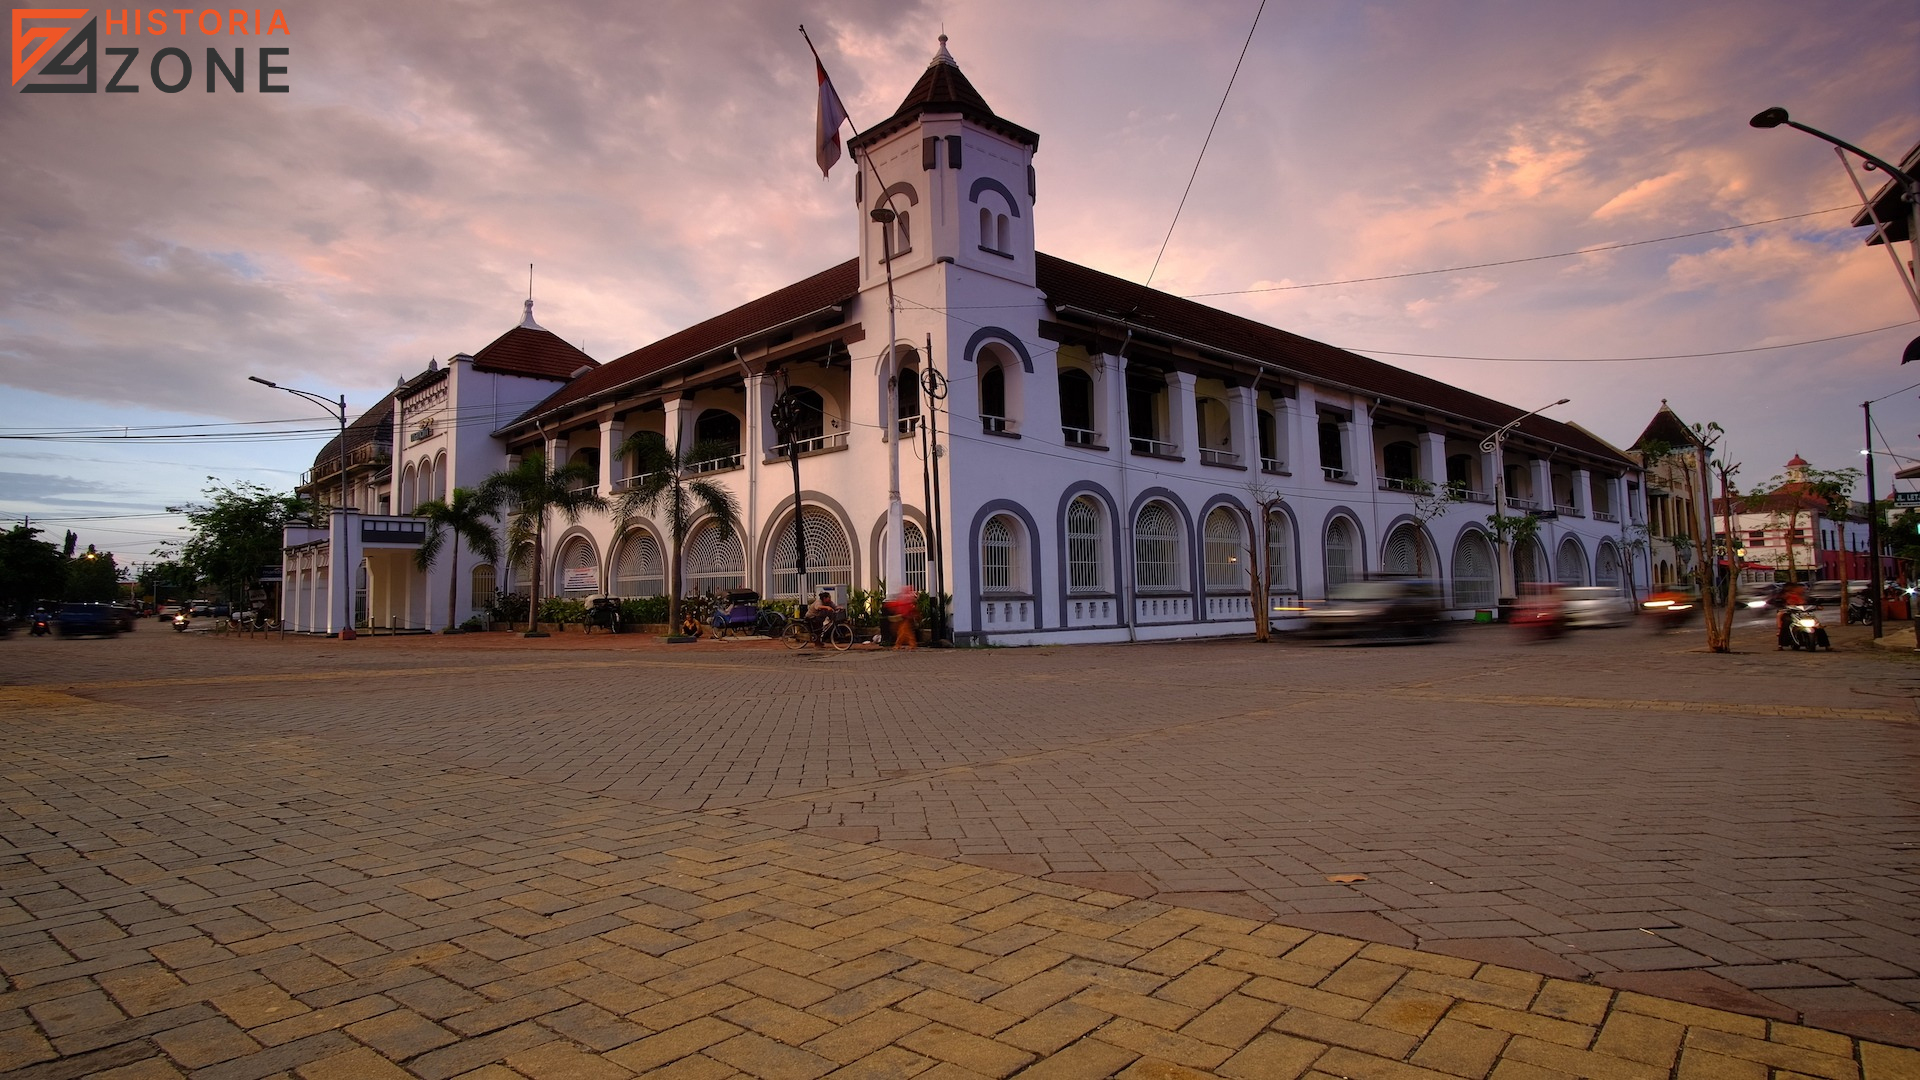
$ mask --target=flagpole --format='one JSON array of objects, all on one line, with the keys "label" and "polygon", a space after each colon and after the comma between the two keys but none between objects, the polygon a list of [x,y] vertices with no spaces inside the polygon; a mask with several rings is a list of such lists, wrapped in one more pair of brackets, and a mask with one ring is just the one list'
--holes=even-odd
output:
[{"label": "flagpole", "polygon": [[[882,226],[883,258],[887,296],[888,330],[886,359],[886,404],[882,411],[882,436],[888,447],[888,537],[885,573],[888,588],[898,590],[904,583],[904,515],[901,495],[898,420],[898,381],[900,377],[896,310],[890,238],[895,212],[888,206],[875,206],[869,217]],[[856,161],[865,160],[867,171],[873,175],[882,200],[889,201],[884,183],[869,154],[863,154],[848,147]],[[824,74],[824,64],[802,23],[799,28],[820,72]],[[834,99],[846,121],[858,133],[858,126],[852,120],[835,89]]]}]

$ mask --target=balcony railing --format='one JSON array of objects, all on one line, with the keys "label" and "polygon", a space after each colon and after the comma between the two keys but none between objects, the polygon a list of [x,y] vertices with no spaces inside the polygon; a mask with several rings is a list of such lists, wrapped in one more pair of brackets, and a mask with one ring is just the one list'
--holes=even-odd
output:
[{"label": "balcony railing", "polygon": [[[793,445],[800,457],[831,450],[844,449],[848,444],[848,432],[836,432],[796,441]],[[788,458],[789,444],[781,443],[771,448],[768,453],[768,463]],[[917,426],[919,418],[911,418]]]},{"label": "balcony railing", "polygon": [[1413,493],[1419,492],[1423,482],[1416,478],[1398,477],[1384,477],[1379,480],[1378,488],[1382,491]]},{"label": "balcony railing", "polygon": [[1017,423],[1005,417],[982,414],[981,420],[984,433],[1011,435],[1017,433]]},{"label": "balcony railing", "polygon": [[1172,457],[1177,456],[1177,445],[1151,438],[1134,436],[1129,438],[1132,453],[1163,457]]},{"label": "balcony railing", "polygon": [[692,463],[691,468],[693,472],[701,474],[717,472],[740,468],[742,464],[742,458],[740,454],[724,455],[701,461]]},{"label": "balcony railing", "polygon": [[[372,464],[383,466],[389,463],[391,455],[388,445],[377,442],[369,442],[350,449],[347,455],[347,468],[351,470],[357,467]],[[340,470],[340,460],[337,451],[315,462],[315,467],[304,472],[300,483],[301,487],[331,478],[337,480]]]},{"label": "balcony railing", "polygon": [[1348,483],[1354,482],[1350,472],[1343,468],[1328,466],[1322,466],[1323,478],[1329,482]]},{"label": "balcony railing", "polygon": [[653,473],[648,473],[619,478],[613,481],[611,487],[612,492],[617,494],[643,486],[650,476],[656,475]]},{"label": "balcony railing", "polygon": [[1206,465],[1227,466],[1238,466],[1241,459],[1238,453],[1203,448],[1199,451],[1201,463]]},{"label": "balcony railing", "polygon": [[1062,429],[1064,442],[1069,445],[1082,446],[1099,446],[1099,434],[1096,430],[1067,426],[1063,425]]},{"label": "balcony railing", "polygon": [[1486,504],[1492,504],[1494,500],[1490,493],[1483,492],[1462,488],[1454,488],[1455,492],[1463,501],[1468,502]]},{"label": "balcony railing", "polygon": [[1604,522],[1617,523],[1619,519],[1618,515],[1609,511],[1601,510],[1595,510],[1592,515],[1595,520]]},{"label": "balcony railing", "polygon": [[1285,464],[1281,459],[1263,456],[1260,459],[1260,465],[1263,472],[1272,473],[1286,473]]},{"label": "balcony railing", "polygon": [[1580,509],[1575,506],[1566,504],[1561,504],[1556,502],[1553,508],[1557,514],[1564,516],[1579,517],[1584,515]]},{"label": "balcony railing", "polygon": [[1505,500],[1507,508],[1532,512],[1540,510],[1540,505],[1536,500],[1508,495]]},{"label": "balcony railing", "polygon": [[919,430],[922,420],[921,416],[902,416],[897,421],[897,430],[902,434],[910,434]]},{"label": "balcony railing", "polygon": [[582,484],[569,488],[570,494],[579,495],[597,495],[599,492],[599,484],[596,482],[592,483]]}]

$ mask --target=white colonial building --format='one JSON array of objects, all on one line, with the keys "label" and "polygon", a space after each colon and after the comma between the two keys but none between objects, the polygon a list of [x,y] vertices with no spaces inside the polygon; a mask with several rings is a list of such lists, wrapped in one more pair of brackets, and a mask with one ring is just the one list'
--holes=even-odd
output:
[{"label": "white colonial building", "polygon": [[[331,533],[348,535],[340,565],[365,573],[365,622],[421,629],[440,624],[446,588],[411,567],[419,526],[403,515],[421,498],[477,482],[521,454],[589,463],[609,496],[631,481],[633,464],[615,453],[629,435],[651,430],[673,445],[726,444],[705,467],[738,496],[743,521],[730,537],[704,523],[690,534],[682,579],[694,591],[742,586],[785,597],[824,583],[871,588],[888,575],[889,454],[899,453],[905,578],[921,589],[943,579],[960,639],[1004,644],[1242,635],[1254,626],[1247,560],[1264,555],[1286,607],[1371,572],[1415,573],[1438,579],[1461,617],[1496,605],[1499,575],[1487,520],[1502,489],[1510,514],[1539,513],[1542,527],[1514,552],[1514,580],[1626,586],[1625,526],[1644,517],[1637,464],[1579,428],[1531,415],[1486,453],[1481,443],[1524,411],[1403,370],[1035,251],[1038,135],[995,115],[943,46],[895,114],[855,138],[854,258],[599,366],[528,321],[482,351],[410,382],[395,394],[391,516],[334,515]],[[652,596],[666,587],[661,524],[594,514],[571,526],[553,522],[543,577],[570,595]],[[289,535],[289,579],[309,582],[306,599],[288,602],[291,626],[326,631],[350,616],[345,600],[327,601],[327,529]],[[799,513],[810,563],[804,584],[795,569],[793,472],[771,406],[785,392],[799,403]],[[526,575],[478,565],[463,551],[458,614]],[[1461,492],[1462,500],[1423,521],[1414,499],[1423,482]],[[927,370],[945,378],[940,400],[919,390]],[[922,424],[938,428],[930,476]]]}]

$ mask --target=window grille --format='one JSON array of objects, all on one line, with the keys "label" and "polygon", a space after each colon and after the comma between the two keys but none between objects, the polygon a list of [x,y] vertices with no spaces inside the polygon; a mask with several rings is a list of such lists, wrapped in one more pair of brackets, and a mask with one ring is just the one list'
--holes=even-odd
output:
[{"label": "window grille", "polygon": [[1620,563],[1615,548],[1610,544],[1604,544],[1599,549],[1596,557],[1595,576],[1595,585],[1617,588],[1621,585]]},{"label": "window grille", "polygon": [[1412,525],[1404,525],[1393,533],[1388,542],[1383,569],[1391,573],[1413,574],[1419,571],[1420,554],[1419,550],[1420,538]]},{"label": "window grille", "polygon": [[[904,521],[903,532],[905,537],[904,552],[904,566],[907,583],[916,590],[924,592],[928,587],[928,550],[925,536],[919,525],[910,518]],[[886,553],[890,546],[890,531],[883,527],[880,536],[878,565],[885,567]],[[811,540],[809,550],[810,563],[812,558]],[[788,528],[791,537],[791,524]]]},{"label": "window grille", "polygon": [[1218,507],[1208,515],[1205,528],[1206,584],[1210,590],[1229,590],[1246,588],[1247,581],[1241,561],[1243,550],[1243,541],[1240,523],[1232,511],[1224,507]]},{"label": "window grille", "polygon": [[577,537],[567,543],[560,562],[561,578],[552,591],[555,595],[561,595],[571,598],[582,598],[598,593],[600,585],[596,553],[591,543],[584,538]]},{"label": "window grille", "polygon": [[639,597],[663,595],[665,580],[664,562],[660,545],[652,535],[643,531],[630,532],[622,546],[620,556],[616,564],[615,587],[617,594],[623,597]]},{"label": "window grille", "polygon": [[1294,573],[1293,530],[1291,519],[1281,512],[1269,513],[1267,520],[1267,562],[1269,591],[1286,592],[1298,591]]},{"label": "window grille", "polygon": [[484,612],[496,591],[496,571],[493,565],[484,563],[474,567],[471,573],[471,586],[470,609],[474,612]]},{"label": "window grille", "polygon": [[744,558],[738,533],[730,529],[724,538],[715,522],[710,521],[698,527],[686,540],[683,551],[683,577],[689,591],[696,593],[716,592],[745,586]]},{"label": "window grille", "polygon": [[1495,601],[1494,558],[1488,542],[1479,533],[1469,533],[1461,537],[1455,548],[1453,568],[1454,605],[1461,608],[1492,608]]},{"label": "window grille", "polygon": [[1099,592],[1105,589],[1103,546],[1101,533],[1102,517],[1100,506],[1090,497],[1080,496],[1070,504],[1067,517],[1069,585],[1070,592]]},{"label": "window grille", "polygon": [[[826,584],[852,588],[852,567],[851,548],[844,531],[829,512],[817,506],[805,506],[801,519],[807,554],[807,588],[814,592]],[[774,532],[770,580],[772,595],[800,598],[802,585],[797,569],[793,522],[790,515]]]},{"label": "window grille", "polygon": [[1140,589],[1178,590],[1182,582],[1178,562],[1180,529],[1171,509],[1165,503],[1151,502],[1142,508],[1135,525],[1135,565],[1136,583]]},{"label": "window grille", "polygon": [[994,516],[983,527],[981,539],[982,551],[982,592],[1012,591],[1016,589],[1016,572],[1017,542],[1012,525],[1004,516]]},{"label": "window grille", "polygon": [[1352,526],[1343,518],[1335,518],[1327,527],[1325,539],[1326,565],[1326,583],[1329,589],[1352,581],[1355,576]]},{"label": "window grille", "polygon": [[1578,543],[1569,537],[1559,547],[1556,559],[1556,580],[1563,586],[1582,586],[1586,584],[1586,567],[1584,554]]}]

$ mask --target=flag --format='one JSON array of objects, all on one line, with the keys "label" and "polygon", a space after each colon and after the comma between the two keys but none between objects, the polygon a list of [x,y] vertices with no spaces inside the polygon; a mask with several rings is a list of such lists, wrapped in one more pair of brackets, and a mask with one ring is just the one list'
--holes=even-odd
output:
[{"label": "flag", "polygon": [[847,121],[847,114],[822,64],[816,59],[819,91],[816,126],[816,160],[825,178],[830,169],[841,157],[840,127]]}]

